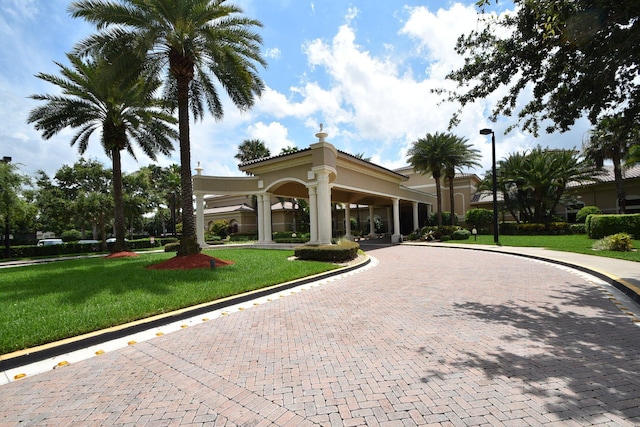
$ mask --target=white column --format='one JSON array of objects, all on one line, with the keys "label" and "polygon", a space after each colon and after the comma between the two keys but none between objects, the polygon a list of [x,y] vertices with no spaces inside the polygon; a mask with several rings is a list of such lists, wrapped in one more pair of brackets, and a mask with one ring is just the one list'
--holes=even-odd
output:
[{"label": "white column", "polygon": [[374,207],[373,205],[369,205],[369,221],[370,225],[369,236],[371,237],[375,237],[376,235],[375,231],[374,216]]},{"label": "white column", "polygon": [[273,243],[272,236],[272,227],[271,194],[265,193],[263,196],[263,215],[264,243]]},{"label": "white column", "polygon": [[318,235],[318,244],[331,244],[332,232],[332,225],[331,220],[332,216],[331,207],[331,199],[329,183],[329,171],[323,170],[316,171],[317,179],[317,209],[318,215],[317,219]]},{"label": "white column", "polygon": [[201,248],[204,248],[206,244],[205,241],[204,211],[204,195],[200,194],[196,194],[196,233],[197,241]]},{"label": "white column", "polygon": [[387,226],[388,224],[388,232],[391,236],[394,232],[395,234],[395,229],[393,227],[393,218],[392,207],[387,207],[386,212]]},{"label": "white column", "polygon": [[350,204],[348,201],[345,205],[344,213],[345,215],[345,238],[351,240],[353,240],[353,236],[351,234],[351,226],[350,219],[351,213]]},{"label": "white column", "polygon": [[412,202],[413,212],[413,231],[417,230],[419,227],[419,215],[418,202]]},{"label": "white column", "polygon": [[318,244],[318,222],[317,199],[317,194],[315,185],[308,187],[309,199],[310,223],[310,244]]},{"label": "white column", "polygon": [[393,215],[394,233],[392,236],[392,243],[396,243],[400,242],[401,235],[400,230],[400,220],[399,203],[399,199],[395,198],[393,200]]},{"label": "white column", "polygon": [[258,242],[264,242],[264,230],[263,207],[263,195],[259,194],[256,197],[257,216],[258,238]]}]

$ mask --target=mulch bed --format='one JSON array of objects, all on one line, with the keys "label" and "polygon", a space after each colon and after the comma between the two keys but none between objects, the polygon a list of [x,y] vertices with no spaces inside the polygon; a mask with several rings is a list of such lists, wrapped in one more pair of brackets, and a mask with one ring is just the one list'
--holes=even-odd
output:
[{"label": "mulch bed", "polygon": [[182,270],[211,268],[211,260],[215,260],[215,268],[226,266],[235,263],[232,261],[223,260],[200,253],[183,256],[176,256],[160,263],[148,266],[147,269],[162,270]]},{"label": "mulch bed", "polygon": [[106,256],[106,258],[117,258],[132,257],[136,257],[140,256],[136,253],[132,252],[122,251],[123,252],[118,252],[112,253]]}]

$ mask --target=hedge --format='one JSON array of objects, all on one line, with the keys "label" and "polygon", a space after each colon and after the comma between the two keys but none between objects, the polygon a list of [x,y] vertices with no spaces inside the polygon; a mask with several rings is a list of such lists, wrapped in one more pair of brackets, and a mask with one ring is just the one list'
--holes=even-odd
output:
[{"label": "hedge", "polygon": [[588,216],[585,222],[586,231],[589,237],[593,239],[599,239],[611,235],[619,233],[628,233],[634,238],[640,237],[640,214],[593,214]]},{"label": "hedge", "polygon": [[[65,255],[82,254],[92,252],[97,252],[102,250],[102,243],[96,243],[81,244],[73,242],[59,245],[40,246],[34,245],[10,246],[11,258],[55,257]],[[127,247],[131,250],[147,248],[160,247],[167,243],[177,241],[177,238],[156,238],[153,245],[149,238],[127,241]],[[110,250],[113,244],[108,242],[106,250]],[[4,255],[4,251],[1,252],[0,259]]]},{"label": "hedge", "polygon": [[500,222],[500,234],[507,235],[563,235],[572,233],[572,229],[570,224],[565,222],[553,222],[544,224],[542,223],[527,223],[505,222]]},{"label": "hedge", "polygon": [[303,260],[309,260],[327,262],[345,262],[356,258],[360,247],[358,243],[344,240],[337,244],[333,245],[305,246],[300,246],[294,249],[296,258]]}]

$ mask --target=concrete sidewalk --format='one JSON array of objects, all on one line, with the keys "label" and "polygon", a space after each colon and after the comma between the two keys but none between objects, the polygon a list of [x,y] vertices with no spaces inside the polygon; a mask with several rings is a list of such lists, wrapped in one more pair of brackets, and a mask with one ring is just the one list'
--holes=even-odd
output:
[{"label": "concrete sidewalk", "polygon": [[[373,262],[363,269],[319,283],[305,285],[228,311],[225,315],[85,360],[0,386],[0,426],[28,425],[215,426],[355,426],[590,425],[631,426],[640,425],[640,314],[636,305],[604,279],[562,264],[547,262],[498,250],[463,250],[456,245],[402,245],[370,249]],[[592,268],[617,269],[607,273],[631,282],[639,277],[634,262],[623,270],[615,263]],[[590,257],[572,260],[579,263],[590,261]]]}]

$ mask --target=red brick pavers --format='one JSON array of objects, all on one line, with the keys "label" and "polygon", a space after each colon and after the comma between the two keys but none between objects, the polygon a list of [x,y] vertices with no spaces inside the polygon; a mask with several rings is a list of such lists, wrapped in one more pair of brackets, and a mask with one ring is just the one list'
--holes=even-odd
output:
[{"label": "red brick pavers", "polygon": [[159,426],[181,425],[216,426],[350,426],[591,425],[628,426],[640,424],[640,328],[614,303],[606,288],[562,268],[514,256],[445,248],[396,246],[370,252],[380,263],[373,268],[254,307],[142,343],[0,387],[0,425]]}]

